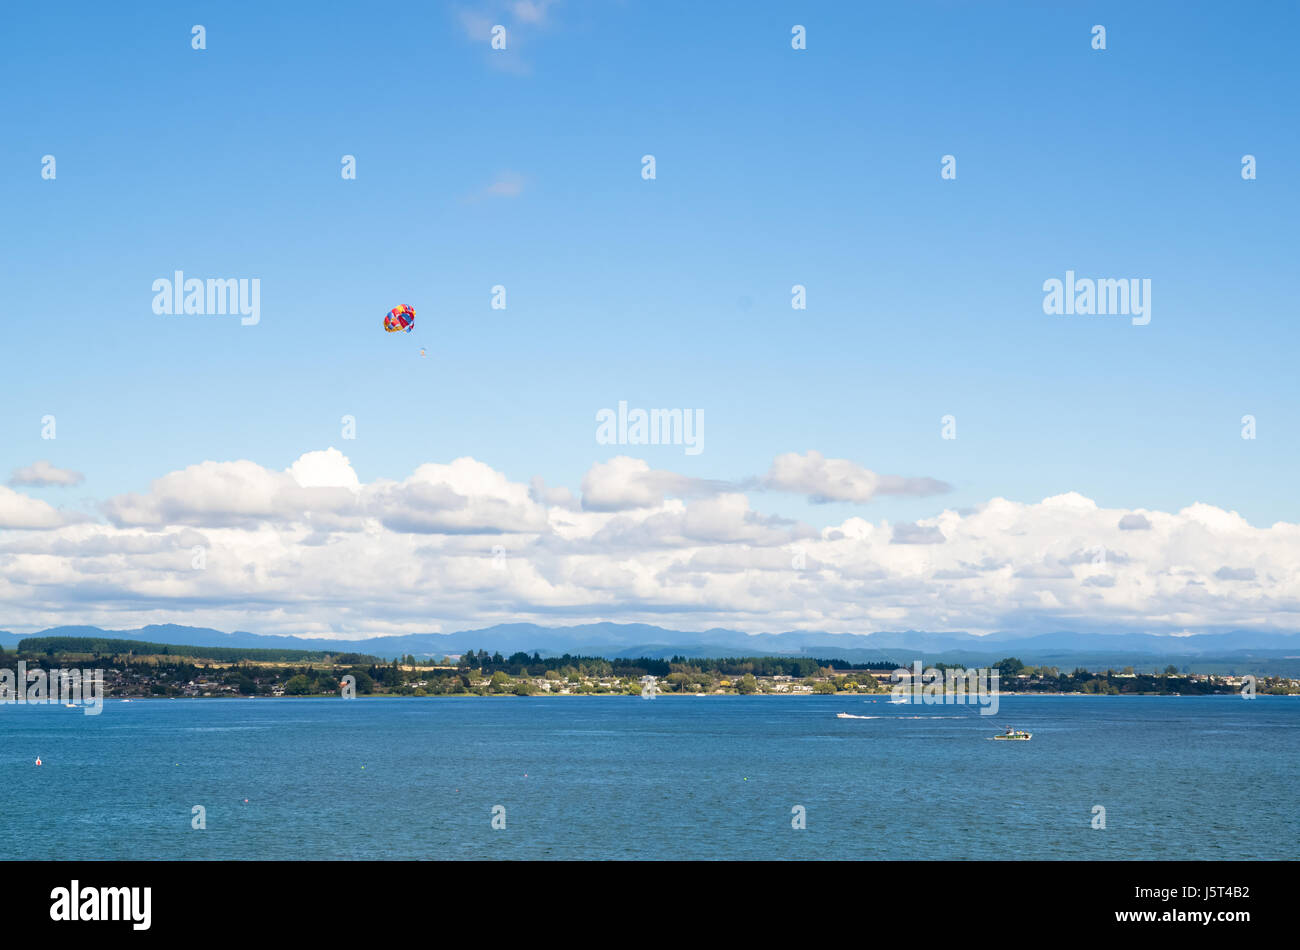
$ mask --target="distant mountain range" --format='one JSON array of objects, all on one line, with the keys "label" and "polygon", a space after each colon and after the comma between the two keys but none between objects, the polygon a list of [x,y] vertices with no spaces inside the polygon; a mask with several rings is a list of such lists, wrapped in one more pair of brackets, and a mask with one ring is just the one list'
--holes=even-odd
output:
[{"label": "distant mountain range", "polygon": [[1002,633],[979,636],[966,633],[886,632],[865,635],[802,631],[753,635],[722,628],[689,633],[645,624],[600,623],[561,627],[516,623],[446,634],[417,634],[348,640],[262,635],[169,624],[120,631],[90,626],[62,626],[23,636],[0,631],[0,645],[11,650],[24,636],[108,637],[179,645],[329,650],[364,653],[389,658],[411,654],[421,659],[481,649],[506,655],[520,651],[550,655],[567,653],[613,657],[727,656],[781,654],[845,659],[854,662],[889,661],[907,665],[917,659],[974,665],[1012,655],[1029,664],[1096,668],[1132,666],[1139,668],[1174,664],[1192,671],[1225,672],[1230,670],[1300,676],[1300,634],[1241,630],[1181,637],[1146,633],[1106,634],[1063,631],[1033,635]]}]

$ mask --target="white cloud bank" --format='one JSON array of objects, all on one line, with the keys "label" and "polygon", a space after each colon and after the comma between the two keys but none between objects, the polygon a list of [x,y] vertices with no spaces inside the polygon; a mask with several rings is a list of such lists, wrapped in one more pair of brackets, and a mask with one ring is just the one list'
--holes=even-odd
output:
[{"label": "white cloud bank", "polygon": [[348,635],[448,630],[514,620],[559,624],[603,619],[652,622],[689,629],[724,626],[755,632],[803,628],[862,633],[881,630],[1126,629],[1188,631],[1233,625],[1295,629],[1300,606],[1300,524],[1253,527],[1237,514],[1198,503],[1175,513],[1105,509],[1073,492],[1026,504],[996,498],[970,511],[947,510],[917,522],[872,521],[855,514],[823,530],[755,510],[746,491],[788,491],[857,505],[887,491],[925,494],[942,488],[930,479],[895,479],[813,453],[777,457],[767,477],[746,483],[712,482],[652,469],[643,460],[619,456],[588,470],[579,496],[562,486],[517,482],[472,457],[422,465],[402,481],[361,482],[344,454],[332,449],[308,453],[281,472],[246,461],[207,461],[163,475],[146,491],[105,501],[102,522],[69,517],[43,502],[0,486],[0,629],[31,630],[62,623],[93,623],[117,628],[153,622],[178,622],[260,632]]}]

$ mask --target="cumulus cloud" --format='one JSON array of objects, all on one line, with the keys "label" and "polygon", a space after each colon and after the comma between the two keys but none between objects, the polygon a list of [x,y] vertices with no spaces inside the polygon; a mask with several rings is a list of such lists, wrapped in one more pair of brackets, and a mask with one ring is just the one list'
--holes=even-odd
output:
[{"label": "cumulus cloud", "polygon": [[1150,530],[1152,526],[1150,521],[1142,513],[1129,513],[1120,518],[1118,525],[1120,530]]},{"label": "cumulus cloud", "polygon": [[660,506],[669,495],[678,497],[714,493],[730,487],[724,482],[692,478],[665,470],[652,470],[645,460],[622,456],[618,456],[605,463],[597,463],[589,469],[582,481],[582,504],[585,509],[593,511],[619,511]]},{"label": "cumulus cloud", "polygon": [[810,451],[805,454],[785,453],[776,458],[762,483],[765,488],[807,495],[812,502],[820,504],[835,502],[868,502],[878,494],[913,495],[929,495],[951,491],[951,486],[931,478],[909,478],[877,474],[847,459],[827,459],[820,452]]},{"label": "cumulus cloud", "polygon": [[84,481],[84,475],[79,472],[55,467],[47,460],[38,460],[32,465],[15,470],[9,482],[11,486],[45,487],[52,486],[71,486],[79,484]]},{"label": "cumulus cloud", "polygon": [[366,490],[364,512],[392,531],[429,534],[499,534],[509,532],[540,532],[547,529],[546,510],[532,498],[529,486],[512,482],[482,462],[466,457],[446,465],[426,464],[419,467],[411,477],[400,483],[383,483]]},{"label": "cumulus cloud", "polygon": [[[1282,522],[1258,529],[1234,512],[1199,503],[1175,512],[1144,511],[1145,529],[1125,527],[1136,512],[1101,507],[1076,492],[1024,504],[1001,498],[906,523],[852,516],[819,528],[762,510],[763,486],[698,479],[651,468],[645,460],[621,456],[590,467],[577,493],[539,478],[521,482],[471,457],[422,464],[404,478],[361,481],[346,456],[331,448],[307,453],[281,471],[247,460],[202,462],[159,476],[146,491],[108,499],[99,522],[71,516],[9,488],[0,488],[0,609],[9,629],[32,629],[70,622],[106,625],[176,622],[270,633],[361,635],[464,628],[508,621],[570,623],[601,619],[649,621],[692,629],[721,625],[754,632],[801,628],[843,632],[890,630],[1107,629],[1181,631],[1239,626],[1293,628],[1300,611],[1300,525]],[[810,453],[773,466],[776,482],[802,493],[870,500],[881,492],[857,467],[828,467]]]},{"label": "cumulus cloud", "polygon": [[[154,481],[150,493],[119,495],[105,503],[102,510],[111,522],[119,526],[209,525],[214,526],[247,525],[305,520],[313,513],[336,515],[358,510],[354,492],[347,487],[321,486],[311,482],[329,467],[323,459],[305,456],[294,464],[310,484],[300,484],[292,470],[277,473],[248,460],[229,462],[206,461],[166,475]],[[336,480],[344,477],[336,470],[331,475]]]},{"label": "cumulus cloud", "polygon": [[56,509],[44,502],[29,497],[4,486],[0,486],[0,529],[40,529],[55,528],[67,523],[68,519]]},{"label": "cumulus cloud", "polygon": [[354,492],[360,490],[360,482],[348,459],[339,451],[331,447],[324,451],[315,451],[304,454],[292,464],[287,473],[303,488],[328,487],[333,488],[346,488]]}]

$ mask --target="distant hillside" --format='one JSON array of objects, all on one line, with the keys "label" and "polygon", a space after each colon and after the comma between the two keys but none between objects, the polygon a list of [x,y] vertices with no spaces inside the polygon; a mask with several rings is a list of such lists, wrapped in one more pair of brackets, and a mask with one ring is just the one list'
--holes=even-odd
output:
[{"label": "distant hillside", "polygon": [[[409,654],[424,659],[460,654],[472,649],[509,654],[523,652],[554,656],[566,653],[613,658],[630,657],[813,656],[865,662],[922,660],[981,665],[1012,655],[1028,664],[1064,667],[1162,669],[1170,663],[1193,672],[1250,672],[1300,676],[1300,634],[1236,630],[1185,636],[1138,633],[1113,634],[1060,631],[1027,636],[1004,632],[981,636],[958,632],[897,631],[863,635],[805,631],[752,635],[722,627],[688,633],[647,624],[601,623],[550,628],[530,623],[513,623],[446,634],[428,633],[345,640],[261,635],[169,624],[117,631],[85,626],[52,627],[33,636],[133,640],[159,645],[238,649],[261,650],[362,653],[389,659]],[[0,641],[10,650],[19,640]]]},{"label": "distant hillside", "polygon": [[330,656],[337,658],[346,657],[347,662],[375,662],[378,657],[334,650],[328,651],[296,649],[264,649],[240,647],[216,647],[161,643],[100,637],[53,636],[22,639],[17,646],[18,651],[56,656],[64,654],[89,654],[114,655],[130,653],[136,655],[163,655],[228,662],[277,662],[318,661]]}]

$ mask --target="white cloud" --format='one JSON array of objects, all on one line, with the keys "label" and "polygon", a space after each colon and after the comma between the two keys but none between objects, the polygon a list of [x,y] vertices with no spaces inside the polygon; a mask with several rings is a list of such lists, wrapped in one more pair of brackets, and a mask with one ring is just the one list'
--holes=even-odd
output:
[{"label": "white cloud", "polygon": [[308,452],[295,461],[288,471],[298,484],[304,488],[321,487],[338,487],[356,491],[360,490],[360,482],[347,457],[331,446],[325,451]]},{"label": "white cloud", "polygon": [[951,490],[947,484],[930,478],[908,478],[897,476],[881,476],[847,459],[827,459],[820,452],[810,451],[805,454],[787,453],[776,457],[763,483],[766,488],[808,495],[813,503],[848,502],[868,502],[878,494],[923,495],[942,493]]},{"label": "white cloud", "polygon": [[29,497],[4,486],[0,486],[0,529],[45,529],[56,528],[68,523],[68,519],[49,504]]},{"label": "white cloud", "polygon": [[[106,502],[103,509],[111,522],[120,526],[212,525],[219,526],[299,521],[314,513],[337,515],[356,511],[357,499],[349,488],[304,486],[295,475],[310,479],[331,470],[327,453],[310,453],[297,461],[294,469],[284,472],[270,471],[251,461],[218,462],[206,461],[156,479],[148,495],[120,495]],[[341,478],[341,469],[333,468],[332,477]]]},{"label": "white cloud", "polygon": [[622,456],[618,456],[605,463],[594,463],[582,480],[582,504],[585,509],[595,511],[617,511],[660,506],[668,495],[681,497],[716,492],[729,487],[726,483],[693,478],[664,470],[652,470],[645,460]]},{"label": "white cloud", "polygon": [[79,472],[58,468],[45,460],[39,460],[31,465],[15,470],[9,482],[10,486],[34,486],[38,487],[57,486],[71,486],[79,484],[84,481],[84,475]]},{"label": "white cloud", "polygon": [[494,534],[514,532],[542,532],[548,529],[546,509],[533,500],[529,486],[508,481],[505,476],[479,461],[466,457],[454,460],[450,465],[428,464],[420,466],[411,477],[400,483],[382,483],[366,489],[366,514],[377,519],[391,531],[432,534]]}]

